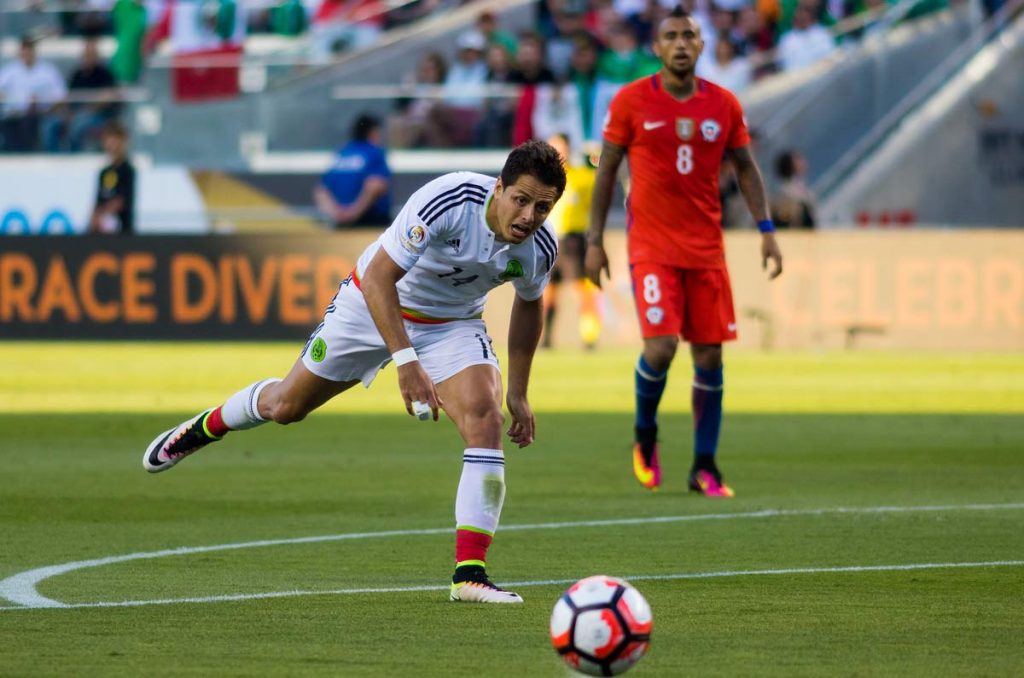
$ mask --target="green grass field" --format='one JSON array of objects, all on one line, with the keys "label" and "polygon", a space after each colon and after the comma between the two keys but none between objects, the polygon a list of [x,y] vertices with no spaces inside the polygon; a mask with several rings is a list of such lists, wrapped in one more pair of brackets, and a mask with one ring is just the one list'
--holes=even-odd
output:
[{"label": "green grass field", "polygon": [[[299,346],[8,343],[0,352],[0,597],[0,675],[153,675],[566,676],[567,672],[548,644],[547,619],[555,599],[571,580],[598,572],[626,576],[649,598],[655,617],[651,651],[630,675],[1020,675],[1024,667],[1024,359],[1018,355],[732,353],[727,356],[727,396],[719,461],[739,496],[731,501],[709,501],[684,492],[690,445],[688,374],[681,363],[673,373],[662,419],[665,488],[657,493],[643,492],[630,473],[632,351],[540,354],[531,390],[539,426],[538,443],[524,450],[507,449],[508,500],[489,562],[498,583],[516,582],[527,604],[511,608],[449,604],[445,598],[452,557],[453,500],[461,465],[461,442],[449,422],[421,424],[402,413],[391,368],[370,390],[348,393],[301,424],[235,434],[168,473],[150,477],[140,468],[141,453],[153,435],[259,377],[285,373]],[[111,557],[112,561],[18,576],[41,568]],[[118,559],[183,547],[212,548]],[[240,548],[213,548],[263,540],[274,542]],[[26,607],[50,600],[68,608]]]}]

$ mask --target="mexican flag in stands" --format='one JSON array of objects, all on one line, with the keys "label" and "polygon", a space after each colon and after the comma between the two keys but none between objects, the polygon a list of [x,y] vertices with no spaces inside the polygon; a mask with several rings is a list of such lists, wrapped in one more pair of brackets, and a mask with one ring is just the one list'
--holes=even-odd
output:
[{"label": "mexican flag in stands", "polygon": [[239,93],[239,71],[246,31],[245,10],[237,0],[167,0],[162,17],[152,31],[151,44],[165,38],[169,39],[172,55],[172,90],[177,102],[195,102],[236,97]]}]

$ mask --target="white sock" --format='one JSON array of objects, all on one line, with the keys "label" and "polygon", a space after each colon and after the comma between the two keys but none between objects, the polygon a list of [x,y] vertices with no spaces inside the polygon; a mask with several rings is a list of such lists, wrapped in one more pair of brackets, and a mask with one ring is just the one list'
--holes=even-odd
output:
[{"label": "white sock", "polygon": [[456,527],[468,526],[494,534],[497,528],[505,494],[504,467],[504,456],[501,449],[467,448],[464,452],[464,464],[456,499]]},{"label": "white sock", "polygon": [[258,409],[258,402],[261,391],[270,384],[282,381],[276,378],[269,378],[257,382],[239,391],[227,399],[221,409],[221,415],[225,425],[234,430],[243,430],[253,428],[267,422],[260,415]]}]

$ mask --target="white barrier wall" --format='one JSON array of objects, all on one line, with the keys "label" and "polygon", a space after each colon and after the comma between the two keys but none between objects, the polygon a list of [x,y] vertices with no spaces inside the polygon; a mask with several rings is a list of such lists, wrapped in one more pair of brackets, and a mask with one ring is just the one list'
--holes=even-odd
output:
[{"label": "white barrier wall", "polygon": [[[870,230],[778,233],[785,260],[785,273],[772,282],[762,273],[757,232],[727,233],[726,245],[739,332],[738,346],[801,350],[833,348],[1024,351],[1024,231],[998,230]],[[613,277],[604,287],[605,322],[600,345],[640,346],[622,232],[611,232],[606,239]],[[570,284],[560,290],[559,316],[555,328],[556,345],[567,347],[580,346],[575,298]],[[492,336],[504,342],[511,291],[500,287],[485,316]]]},{"label": "white barrier wall", "polygon": [[[0,160],[0,235],[71,234],[86,232],[95,200],[99,170],[107,163],[102,155],[68,157],[10,157]],[[192,234],[209,232],[209,224],[201,194],[186,169],[180,166],[153,166],[144,161],[136,161],[135,224],[138,233]]]}]

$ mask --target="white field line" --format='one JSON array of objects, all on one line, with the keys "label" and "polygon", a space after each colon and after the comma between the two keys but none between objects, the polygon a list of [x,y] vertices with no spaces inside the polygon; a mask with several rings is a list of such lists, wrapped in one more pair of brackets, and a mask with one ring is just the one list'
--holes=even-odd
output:
[{"label": "white field line", "polygon": [[[37,568],[19,573],[0,581],[0,598],[26,608],[79,607],[45,597],[37,591],[37,586],[44,580],[76,570],[138,560],[261,547],[404,536],[421,536],[453,533],[454,528],[433,528],[352,533],[232,543],[194,547],[184,547],[71,562]],[[503,532],[512,531],[635,525],[718,520],[751,519],[797,516],[813,516],[843,514],[890,514],[930,512],[1015,510],[1024,509],[1024,503],[1003,503],[999,504],[983,504],[911,506],[843,507],[811,509],[766,509],[761,511],[651,517],[511,525],[500,527]],[[319,592],[281,592],[265,594],[251,594],[260,597],[279,597],[291,595],[311,595]],[[251,599],[249,593],[240,598],[231,596],[213,597],[208,600],[240,600]],[[157,604],[162,601],[130,601],[112,605]],[[397,589],[401,591],[424,590],[435,590],[434,587]],[[373,592],[378,590],[353,589],[342,592]],[[84,606],[105,606],[111,604],[91,603]],[[192,599],[175,599],[167,602],[186,602]]]},{"label": "white field line", "polygon": [[[755,576],[813,574],[883,572],[948,569],[1015,567],[1024,566],[1024,560],[1002,560],[998,561],[922,563],[879,565],[868,565],[747,570],[734,570],[648,575],[635,575],[621,577],[629,581],[665,581]],[[367,594],[386,594],[420,592],[448,592],[449,584],[398,587],[330,589],[320,590],[294,590],[286,591],[145,600],[138,600],[61,604],[60,609],[139,607],[152,605],[193,604],[245,601],[292,597]],[[574,583],[577,579],[548,579],[504,583],[509,589],[539,586],[566,586]],[[0,611],[39,609],[25,606],[12,607],[0,607]]]}]

